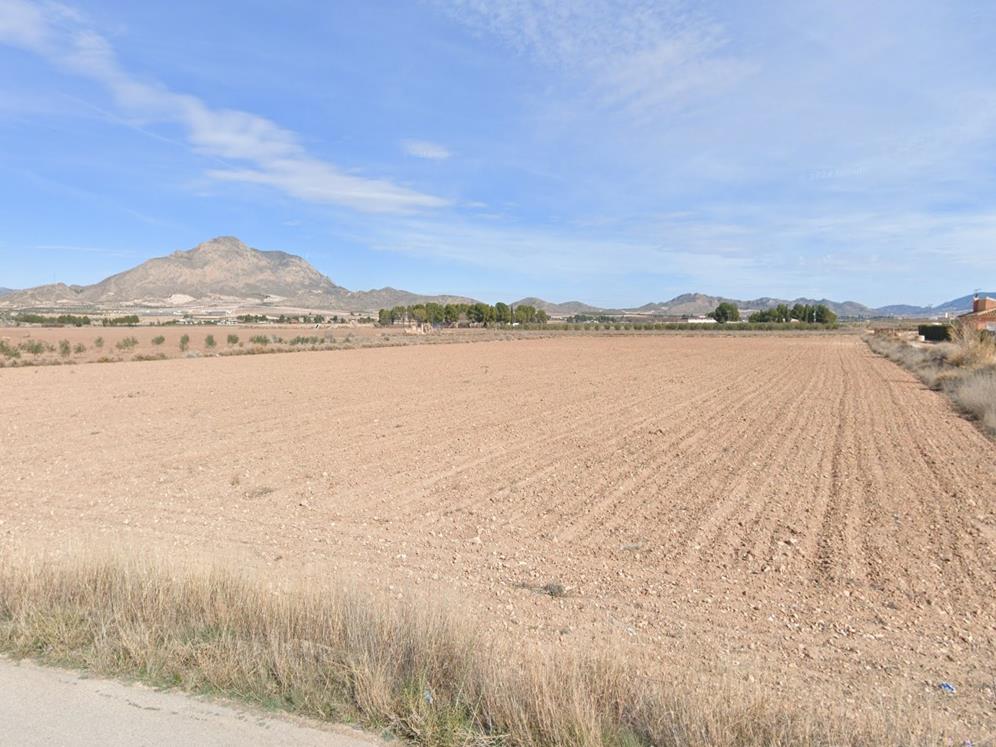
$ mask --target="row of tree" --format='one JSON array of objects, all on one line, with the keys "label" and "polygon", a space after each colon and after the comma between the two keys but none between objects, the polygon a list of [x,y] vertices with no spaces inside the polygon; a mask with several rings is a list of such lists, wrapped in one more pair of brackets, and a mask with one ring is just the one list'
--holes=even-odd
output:
[{"label": "row of tree", "polygon": [[789,322],[794,320],[816,324],[833,324],[837,322],[837,314],[824,304],[810,305],[797,303],[790,308],[783,303],[773,308],[756,312],[750,315],[749,322]]},{"label": "row of tree", "polygon": [[328,317],[322,314],[304,315],[288,315],[282,314],[278,317],[274,317],[266,315],[243,314],[236,317],[237,321],[244,323],[265,323],[273,321],[279,324],[321,324],[327,321],[334,323],[347,322],[348,318],[335,315]]},{"label": "row of tree", "polygon": [[85,315],[81,316],[66,314],[55,316],[50,316],[28,313],[20,313],[14,316],[14,321],[20,323],[59,327],[68,326],[80,327],[85,326],[91,326],[95,323],[104,326],[137,326],[141,321],[136,314],[110,318],[93,318]]},{"label": "row of tree", "polygon": [[545,324],[549,319],[547,312],[529,305],[514,306],[500,302],[493,305],[483,303],[467,304],[440,304],[432,302],[407,306],[396,306],[390,309],[380,309],[377,320],[381,326],[389,326],[398,323],[421,323],[454,325],[463,322],[482,324],[486,326],[518,324]]},{"label": "row of tree", "polygon": [[[785,304],[780,304],[772,308],[755,312],[749,316],[748,321],[752,323],[786,323],[794,321],[816,324],[835,324],[838,316],[828,307],[824,304],[811,305],[798,303],[790,307]],[[711,315],[718,323],[736,322],[740,321],[739,309],[733,304],[728,302],[724,302],[719,304]]]}]

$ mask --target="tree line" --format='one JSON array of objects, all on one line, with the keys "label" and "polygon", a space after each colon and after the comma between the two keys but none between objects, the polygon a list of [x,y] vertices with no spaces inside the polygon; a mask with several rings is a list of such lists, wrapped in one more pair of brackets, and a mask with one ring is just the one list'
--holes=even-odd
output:
[{"label": "tree line", "polygon": [[526,304],[514,306],[500,302],[493,305],[483,303],[467,304],[442,304],[431,302],[381,309],[378,314],[378,321],[381,326],[390,326],[396,323],[421,323],[454,325],[464,322],[488,326],[512,324],[545,324],[549,319],[548,312]]},{"label": "tree line", "polygon": [[780,304],[773,308],[756,312],[750,315],[749,322],[790,322],[794,320],[816,324],[836,324],[837,316],[830,308],[823,304],[811,305],[797,303],[790,308],[785,304]]},{"label": "tree line", "polygon": [[90,326],[95,323],[105,326],[135,326],[139,324],[141,319],[136,315],[128,315],[119,317],[90,319],[92,318],[86,315],[80,316],[69,314],[64,314],[56,316],[49,316],[30,313],[19,313],[13,317],[15,322],[27,324],[37,324],[56,327],[71,326],[79,327]]},{"label": "tree line", "polygon": [[[761,310],[753,313],[747,318],[750,323],[788,323],[794,321],[816,324],[835,324],[838,316],[828,307],[824,304],[811,305],[798,303],[790,307],[785,304],[780,304],[770,309]],[[723,302],[710,314],[718,323],[740,322],[740,311],[733,303]]]}]

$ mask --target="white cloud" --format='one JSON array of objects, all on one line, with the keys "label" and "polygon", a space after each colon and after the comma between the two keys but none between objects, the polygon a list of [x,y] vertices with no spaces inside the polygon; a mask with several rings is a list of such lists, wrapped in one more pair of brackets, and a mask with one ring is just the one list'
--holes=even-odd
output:
[{"label": "white cloud", "polygon": [[302,200],[341,205],[368,212],[407,212],[444,206],[448,201],[391,182],[349,174],[330,163],[310,155],[300,143],[296,134],[265,118],[247,112],[212,108],[197,97],[171,91],[163,86],[138,79],[120,66],[109,41],[92,29],[69,7],[53,4],[34,4],[21,0],[0,0],[0,42],[16,46],[40,55],[69,72],[94,80],[106,88],[123,114],[145,123],[155,122],[177,124],[186,130],[188,142],[198,153],[224,161],[237,161],[243,163],[208,171],[209,176],[224,181],[238,181],[271,186]]},{"label": "white cloud", "polygon": [[755,70],[754,65],[726,51],[727,39],[719,23],[677,1],[615,0],[436,0],[435,4],[462,23],[479,32],[493,34],[521,53],[531,56],[542,63],[588,79],[603,104],[624,106],[639,111],[679,105],[692,97],[714,93],[732,85]]},{"label": "white cloud", "polygon": [[403,149],[408,155],[419,158],[433,160],[444,160],[450,158],[452,154],[446,147],[429,141],[421,140],[406,140],[402,142]]}]

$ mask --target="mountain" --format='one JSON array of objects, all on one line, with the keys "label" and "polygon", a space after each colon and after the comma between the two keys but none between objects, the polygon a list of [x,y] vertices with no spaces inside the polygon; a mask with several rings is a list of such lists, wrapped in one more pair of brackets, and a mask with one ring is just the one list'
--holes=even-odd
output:
[{"label": "mountain", "polygon": [[552,315],[563,316],[567,316],[578,314],[605,313],[605,310],[576,301],[571,301],[560,303],[552,303],[536,297],[526,297],[510,305],[515,306],[521,306],[526,305],[541,309]]},{"label": "mountain", "polygon": [[474,304],[476,300],[468,297],[449,295],[435,295],[429,296],[417,294],[407,291],[387,287],[379,289],[373,289],[366,291],[347,291],[341,288],[337,294],[337,307],[349,310],[361,310],[374,312],[382,308],[390,308],[396,306],[407,306],[422,303],[457,304]]},{"label": "mountain", "polygon": [[[969,294],[943,303],[936,306],[915,306],[899,304],[880,307],[873,310],[878,316],[899,316],[930,317],[946,315],[955,315],[971,311],[973,303],[974,294]],[[996,298],[996,291],[980,292],[980,295]]]},{"label": "mountain", "polygon": [[4,288],[0,288],[0,297],[7,295],[14,292],[14,290],[12,289]]},{"label": "mountain", "polygon": [[697,316],[706,314],[714,310],[720,302],[731,302],[743,311],[751,311],[769,309],[782,304],[792,306],[796,304],[811,305],[824,304],[841,317],[861,317],[874,315],[873,310],[859,303],[851,301],[838,302],[827,299],[819,299],[797,298],[792,300],[767,297],[748,300],[741,300],[698,293],[680,295],[668,301],[646,304],[630,311],[674,316]]},{"label": "mountain", "polygon": [[[973,302],[974,294],[970,294],[949,301],[931,309],[931,312],[935,314],[940,313],[963,313],[971,310]],[[991,298],[996,298],[996,291],[984,292],[979,291],[979,295]]]},{"label": "mountain", "polygon": [[89,286],[70,286],[60,283],[10,293],[0,298],[0,308],[76,308],[83,309],[170,308],[214,305],[238,308],[265,304],[282,307],[374,312],[382,307],[427,302],[468,302],[472,300],[454,296],[425,296],[390,288],[367,291],[352,291],[337,285],[300,257],[279,251],[262,251],[249,247],[235,237],[218,237],[187,251],[177,251],[167,256],[151,259],[131,269]]},{"label": "mountain", "polygon": [[[235,237],[218,237],[187,251],[178,251],[164,257],[154,258],[93,285],[82,286],[57,283],[19,291],[0,289],[0,309],[59,309],[89,311],[118,311],[144,309],[189,309],[222,308],[230,310],[261,307],[314,309],[376,313],[381,308],[429,302],[444,303],[474,303],[474,299],[445,295],[428,296],[388,287],[363,291],[351,291],[336,284],[301,257],[279,251],[262,251],[249,247]],[[842,318],[867,318],[881,316],[927,317],[961,313],[971,308],[971,294],[933,307],[894,305],[874,309],[852,301],[837,302],[827,299],[781,299],[769,297],[741,300],[690,292],[671,299],[624,310],[603,309],[576,301],[553,303],[534,297],[523,298],[513,305],[531,305],[560,317],[578,314],[623,313],[671,316],[700,316],[711,312],[720,302],[732,302],[743,312],[767,309],[783,304],[825,304]]]}]

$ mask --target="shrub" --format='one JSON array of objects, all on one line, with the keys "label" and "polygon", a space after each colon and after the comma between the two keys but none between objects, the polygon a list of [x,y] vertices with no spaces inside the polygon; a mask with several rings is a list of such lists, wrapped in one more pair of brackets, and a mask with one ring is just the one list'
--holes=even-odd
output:
[{"label": "shrub", "polygon": [[162,345],[165,341],[165,337],[161,335],[158,335],[151,340],[152,344],[157,346]]},{"label": "shrub", "polygon": [[20,351],[3,340],[0,340],[0,355],[2,355],[6,358],[16,359],[20,358]]},{"label": "shrub", "polygon": [[104,339],[102,337],[98,337],[94,340],[94,344],[96,348],[100,349],[103,347],[104,343]]},{"label": "shrub", "polygon": [[58,342],[60,356],[65,357],[69,357],[72,351],[72,347],[69,340],[63,339]]},{"label": "shrub", "polygon": [[210,348],[214,348],[217,344],[215,338],[213,334],[208,334],[205,339],[205,343],[206,347]]},{"label": "shrub", "polygon": [[928,387],[945,391],[962,411],[979,421],[983,428],[996,436],[996,343],[973,333],[965,333],[955,328],[954,335],[956,342],[914,346],[898,338],[879,334],[865,338],[871,349],[915,373]]},{"label": "shrub", "polygon": [[952,326],[944,324],[924,324],[918,326],[918,334],[922,336],[927,340],[937,342],[952,340]]},{"label": "shrub", "polygon": [[960,379],[956,379],[950,387],[952,398],[961,409],[974,417],[992,434],[996,436],[996,368],[976,370]]},{"label": "shrub", "polygon": [[116,347],[121,350],[129,350],[137,346],[139,342],[136,337],[130,336],[123,339],[116,343]]},{"label": "shrub", "polygon": [[185,351],[188,349],[189,345],[190,338],[188,334],[185,334],[180,337],[179,346],[181,351]]},{"label": "shrub", "polygon": [[86,350],[86,346],[81,342],[74,345],[73,352],[76,354],[83,354]]},{"label": "shrub", "polygon": [[250,337],[250,342],[257,345],[265,346],[269,344],[270,340],[268,336],[262,335],[258,335]]},{"label": "shrub", "polygon": [[19,344],[19,349],[35,356],[40,355],[46,351],[46,346],[42,341],[36,340],[28,340]]},{"label": "shrub", "polygon": [[233,346],[239,343],[239,336],[236,334],[227,334],[227,343],[229,346]]}]

